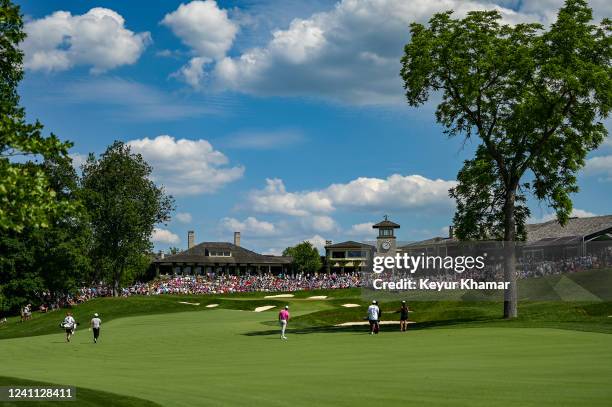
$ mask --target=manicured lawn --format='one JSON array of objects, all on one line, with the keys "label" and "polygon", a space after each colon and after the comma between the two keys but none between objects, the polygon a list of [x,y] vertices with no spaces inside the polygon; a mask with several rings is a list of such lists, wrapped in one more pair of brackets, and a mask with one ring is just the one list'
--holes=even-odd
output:
[{"label": "manicured lawn", "polygon": [[[317,405],[352,406],[356,405],[543,406],[609,406],[612,399],[612,342],[609,334],[542,328],[514,328],[418,329],[403,334],[388,326],[379,336],[371,336],[359,331],[325,331],[300,334],[290,332],[288,341],[280,341],[269,325],[276,317],[276,311],[258,313],[235,310],[217,309],[204,312],[171,313],[116,319],[104,325],[100,344],[94,345],[85,329],[79,330],[72,344],[64,344],[61,332],[49,335],[0,340],[3,357],[0,375],[66,384],[149,400],[165,406],[222,405]],[[102,397],[99,405],[111,405]],[[299,302],[292,305],[299,314]],[[312,303],[301,302],[306,307],[313,307]]]},{"label": "manicured lawn", "polygon": [[[0,385],[28,385],[27,380],[77,386],[77,406],[198,406],[202,405],[299,406],[417,405],[424,406],[612,406],[612,303],[607,298],[612,278],[610,270],[568,276],[580,287],[556,277],[535,280],[523,287],[518,319],[509,322],[500,318],[501,303],[489,301],[410,301],[412,324],[408,333],[399,333],[397,326],[384,326],[379,336],[369,336],[363,326],[339,328],[334,324],[363,320],[368,302],[359,289],[300,292],[291,298],[265,298],[265,293],[212,296],[164,296],[96,299],[72,309],[81,325],[72,343],[66,344],[58,325],[63,317],[63,310],[47,314],[35,313],[33,320],[21,323],[14,317],[0,327]],[[293,316],[287,341],[278,340],[277,311],[288,303]],[[93,345],[86,325],[95,311],[103,318],[101,342]],[[398,320],[398,296],[382,300],[383,320]],[[264,304],[276,307],[260,314],[252,311]],[[585,301],[560,301],[564,298],[585,298]],[[345,303],[360,304],[355,308],[341,307]],[[307,299],[317,295],[327,295],[327,299]],[[19,405],[47,405],[39,402],[14,404]],[[534,301],[543,295],[552,301]]]}]

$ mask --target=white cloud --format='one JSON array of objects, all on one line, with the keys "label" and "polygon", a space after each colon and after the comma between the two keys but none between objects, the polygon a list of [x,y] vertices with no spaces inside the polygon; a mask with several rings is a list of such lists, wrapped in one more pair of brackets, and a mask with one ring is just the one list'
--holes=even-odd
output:
[{"label": "white cloud", "polygon": [[[281,28],[272,30],[264,44],[262,40],[238,54],[225,57],[212,67],[211,83],[220,89],[226,89],[258,95],[273,95],[319,97],[352,104],[393,104],[403,102],[402,84],[399,77],[400,61],[404,46],[410,37],[409,26],[412,22],[425,23],[434,13],[453,10],[456,17],[462,17],[472,10],[499,10],[505,23],[533,22],[552,23],[563,0],[528,1],[508,0],[491,1],[439,0],[340,0],[330,10],[314,13],[307,17],[295,18]],[[609,3],[604,0],[595,0],[590,2],[594,8],[596,17],[609,16],[612,10]]]},{"label": "white cloud", "polygon": [[277,213],[295,216],[303,216],[327,214],[340,207],[347,209],[377,210],[382,211],[393,209],[405,210],[410,209],[447,209],[452,207],[452,202],[448,195],[448,190],[456,185],[456,181],[450,181],[438,179],[433,180],[417,175],[404,176],[397,174],[393,174],[385,179],[361,177],[344,184],[334,184],[322,190],[314,191],[308,191],[288,192],[282,180],[278,179],[266,179],[267,186],[262,190],[252,191],[249,196],[249,201],[253,210],[264,213]]},{"label": "white cloud", "polygon": [[259,220],[254,217],[248,217],[243,221],[229,217],[225,217],[220,222],[222,228],[227,231],[234,232],[238,231],[246,237],[249,236],[270,236],[276,234],[277,232],[275,225],[269,222]]},{"label": "white cloud", "polygon": [[201,82],[206,75],[204,69],[204,65],[209,61],[205,58],[201,57],[194,57],[185,65],[171,75],[171,77],[175,77],[180,79],[191,86],[195,88],[199,88]]},{"label": "white cloud", "polygon": [[586,175],[599,175],[603,177],[602,180],[608,181],[612,181],[612,155],[605,155],[591,158],[586,161],[585,169],[584,170]]},{"label": "white cloud", "polygon": [[149,32],[135,33],[125,27],[125,19],[115,11],[105,8],[93,8],[83,15],[74,15],[66,11],[57,11],[43,18],[27,22],[24,27],[27,36],[22,45],[25,54],[24,65],[27,70],[60,71],[68,69],[76,65],[84,65],[91,66],[91,73],[100,73],[121,66],[135,63],[150,42],[150,36]]},{"label": "white cloud", "polygon": [[229,19],[226,10],[220,9],[215,0],[193,1],[186,4],[182,4],[174,11],[166,15],[161,24],[168,26],[173,32],[177,36],[199,56],[211,59],[217,59],[223,57],[230,48],[238,30],[238,26]]},{"label": "white cloud", "polygon": [[176,218],[179,222],[188,224],[192,222],[192,216],[190,213],[186,212],[177,212],[176,214]]},{"label": "white cloud", "polygon": [[69,154],[71,159],[72,159],[72,166],[73,166],[75,170],[80,171],[81,167],[86,161],[88,156],[86,154],[76,153],[78,152],[74,152]]},{"label": "white cloud", "polygon": [[[318,234],[312,235],[306,235],[294,236],[276,239],[273,243],[277,246],[270,247],[266,249],[262,249],[262,253],[267,254],[277,255],[281,255],[284,250],[288,247],[292,247],[301,243],[305,241],[310,243],[317,249],[320,254],[324,254],[325,252],[324,248],[326,240],[325,238]],[[268,240],[266,243],[270,243]]]},{"label": "white cloud", "polygon": [[339,229],[338,225],[334,219],[328,216],[322,215],[324,216],[319,215],[317,216],[310,216],[301,218],[301,222],[304,229],[309,229],[317,232],[324,233],[328,233],[333,232]]},{"label": "white cloud", "polygon": [[[555,20],[559,9],[564,5],[564,0],[501,0],[496,2],[507,7],[519,8],[520,11],[524,13],[535,14],[545,23],[549,23]],[[588,3],[593,10],[593,14],[595,21],[599,22],[603,17],[609,17],[611,8],[609,0],[589,0]]]},{"label": "white cloud", "polygon": [[325,196],[322,192],[302,192],[292,193],[286,191],[283,181],[279,179],[266,179],[266,187],[262,190],[254,191],[250,194],[249,199],[253,209],[258,212],[267,213],[279,213],[297,216],[305,216],[314,213],[332,212],[334,208],[330,199]]},{"label": "white cloud", "polygon": [[240,166],[231,167],[227,165],[229,161],[227,157],[219,151],[215,150],[207,140],[201,139],[197,140],[179,139],[166,135],[162,135],[152,139],[147,138],[132,140],[127,143],[131,148],[133,152],[140,153],[153,168],[153,180],[164,185],[171,194],[178,195],[193,195],[216,192],[221,187],[242,177],[244,173],[244,167]]},{"label": "white cloud", "polygon": [[[570,217],[578,217],[578,218],[598,216],[597,214],[584,210],[576,208],[573,208]],[[556,219],[556,214],[552,213],[548,213],[539,218],[531,217],[528,221],[528,223],[541,223]]]},{"label": "white cloud", "polygon": [[152,233],[151,240],[156,243],[171,244],[177,244],[180,242],[180,238],[175,234],[165,229],[155,228]]},{"label": "white cloud", "polygon": [[316,247],[319,252],[320,253],[324,253],[324,248],[326,240],[326,239],[321,236],[317,234],[305,240],[305,241],[309,242],[315,247]]},{"label": "white cloud", "polygon": [[341,0],[329,11],[315,13],[307,18],[295,18],[286,29],[273,30],[268,44],[253,47],[236,56],[229,56],[221,59],[212,70],[213,83],[220,88],[255,94],[323,97],[355,104],[379,104],[396,103],[403,100],[401,81],[398,74],[403,47],[409,38],[409,24],[414,21],[425,22],[436,12],[453,9],[456,16],[464,16],[468,11],[478,9],[498,9],[507,22],[535,21],[542,17],[534,13],[525,14],[484,1],[436,0],[417,0],[413,1],[397,0]]},{"label": "white cloud", "polygon": [[362,237],[372,237],[375,233],[373,232],[373,228],[374,222],[367,222],[363,223],[357,224],[352,225],[350,229],[346,233],[351,236]]},{"label": "white cloud", "polygon": [[195,88],[199,87],[205,76],[204,68],[205,64],[223,58],[231,47],[239,28],[237,24],[231,21],[226,10],[220,9],[214,0],[198,1],[182,4],[173,12],[166,14],[161,23],[170,28],[175,35],[180,38],[183,43],[190,48],[195,56],[185,65],[173,74]]}]

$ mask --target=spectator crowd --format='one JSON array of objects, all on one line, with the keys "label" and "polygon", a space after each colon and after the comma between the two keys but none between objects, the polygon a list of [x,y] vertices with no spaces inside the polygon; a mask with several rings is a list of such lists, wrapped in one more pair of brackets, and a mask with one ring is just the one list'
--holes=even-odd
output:
[{"label": "spectator crowd", "polygon": [[[242,275],[211,274],[200,276],[185,276],[163,277],[147,282],[140,282],[121,289],[121,296],[144,295],[177,294],[199,295],[206,294],[220,294],[250,292],[290,292],[304,290],[351,288],[360,286],[360,273],[336,273],[326,274],[322,273],[310,275],[303,274],[287,275],[275,275],[268,273],[257,275],[246,274]],[[109,287],[102,284],[91,287],[81,288],[73,300],[78,303],[97,297],[111,296],[113,290]]]}]

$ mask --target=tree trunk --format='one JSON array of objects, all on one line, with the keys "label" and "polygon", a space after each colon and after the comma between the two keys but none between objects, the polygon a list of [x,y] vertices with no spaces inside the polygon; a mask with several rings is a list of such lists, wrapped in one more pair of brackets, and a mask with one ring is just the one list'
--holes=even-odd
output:
[{"label": "tree trunk", "polygon": [[114,297],[118,297],[119,295],[119,279],[115,278],[113,282],[113,295]]},{"label": "tree trunk", "polygon": [[516,318],[518,314],[517,311],[517,290],[516,267],[516,252],[515,248],[516,228],[514,215],[515,203],[515,189],[511,189],[506,195],[504,208],[504,281],[510,283],[508,287],[504,292],[504,318],[509,319]]}]

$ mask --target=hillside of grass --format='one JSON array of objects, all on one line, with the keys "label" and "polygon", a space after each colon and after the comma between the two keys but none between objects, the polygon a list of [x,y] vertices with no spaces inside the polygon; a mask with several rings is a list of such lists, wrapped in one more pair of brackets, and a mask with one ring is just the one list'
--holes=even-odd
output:
[{"label": "hillside of grass", "polygon": [[[124,405],[124,395],[152,401],[164,406],[293,406],[400,406],[507,407],[609,406],[612,399],[612,343],[610,335],[572,330],[486,327],[475,329],[415,329],[403,334],[392,326],[384,326],[381,335],[369,336],[365,326],[357,330],[289,330],[287,340],[280,340],[278,325],[272,330],[266,326],[277,317],[275,311],[259,313],[221,310],[150,315],[116,319],[104,326],[100,343],[94,345],[88,332],[78,332],[70,344],[64,342],[61,333],[0,341],[0,348],[6,356],[0,364],[0,375],[63,384],[113,393],[118,397],[93,395],[91,405],[103,406]],[[298,299],[291,303],[293,308],[315,309],[306,300]],[[88,405],[76,401],[75,406]]]}]

